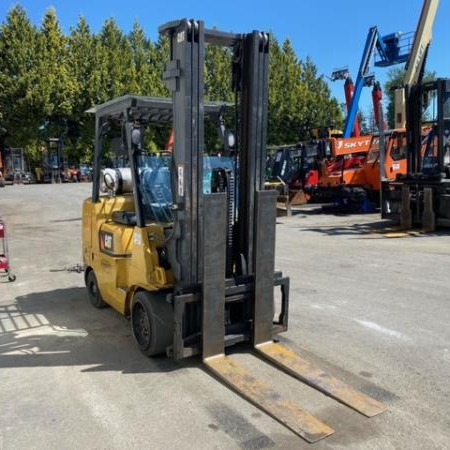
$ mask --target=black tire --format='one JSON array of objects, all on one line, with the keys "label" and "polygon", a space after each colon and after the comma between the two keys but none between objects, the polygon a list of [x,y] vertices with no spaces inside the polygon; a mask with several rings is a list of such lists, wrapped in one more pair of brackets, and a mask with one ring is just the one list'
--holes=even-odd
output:
[{"label": "black tire", "polygon": [[145,291],[138,291],[134,296],[131,307],[131,322],[132,332],[139,349],[145,356],[154,356],[166,353],[166,348],[173,344],[173,308],[165,299],[166,295],[163,293],[152,293]]},{"label": "black tire", "polygon": [[11,282],[14,282],[16,280],[16,276],[15,275],[10,273],[8,276],[8,280]]},{"label": "black tire", "polygon": [[90,302],[94,307],[99,309],[104,308],[108,305],[104,301],[100,293],[98,285],[97,279],[93,270],[90,270],[86,277],[86,285]]}]

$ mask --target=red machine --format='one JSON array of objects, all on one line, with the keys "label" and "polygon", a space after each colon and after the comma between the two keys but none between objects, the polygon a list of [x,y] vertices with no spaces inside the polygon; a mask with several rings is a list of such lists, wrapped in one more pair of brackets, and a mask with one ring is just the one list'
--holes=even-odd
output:
[{"label": "red machine", "polygon": [[[372,97],[374,116],[376,126],[379,126],[380,122],[380,113],[382,113],[382,105],[383,95],[380,83],[376,81],[375,80],[372,92]],[[383,131],[386,129],[386,125],[383,119],[382,129]]]},{"label": "red machine", "polygon": [[0,187],[4,187],[5,186],[4,175],[3,176],[4,168],[3,157],[3,153],[0,149]]},{"label": "red machine", "polygon": [[[348,76],[344,84],[344,88],[346,101],[347,111],[350,111],[353,99],[355,88],[354,84],[350,76]],[[359,137],[361,134],[361,127],[359,117],[355,120],[353,135],[355,137]]]},{"label": "red machine", "polygon": [[0,218],[0,276],[8,277],[8,280],[12,282],[15,281],[16,277],[11,271],[9,259],[9,255],[7,238],[5,222]]}]

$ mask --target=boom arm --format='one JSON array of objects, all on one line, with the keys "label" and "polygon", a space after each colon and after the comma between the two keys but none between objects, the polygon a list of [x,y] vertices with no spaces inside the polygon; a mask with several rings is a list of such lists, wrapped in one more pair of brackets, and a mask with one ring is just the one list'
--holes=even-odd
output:
[{"label": "boom arm", "polygon": [[432,31],[439,3],[439,0],[425,0],[422,9],[413,44],[412,50],[408,59],[407,68],[402,88],[396,89],[395,94],[395,128],[404,128],[406,125],[406,120],[405,91],[420,83],[423,75],[426,59],[428,49],[432,39]]},{"label": "boom arm", "polygon": [[381,37],[376,26],[370,28],[367,36],[355,86],[352,102],[346,120],[343,137],[346,138],[350,137],[355,127],[359,101],[363,86],[373,84],[373,77],[370,73],[370,66],[377,50],[380,59],[374,65],[384,67],[405,62],[409,55],[408,49],[403,48],[401,44],[401,33],[394,33]]},{"label": "boom arm", "polygon": [[366,82],[366,77],[368,76],[370,68],[370,63],[375,50],[378,39],[378,32],[376,27],[372,27],[369,31],[366,41],[363,54],[360,65],[357,78],[356,80],[354,92],[351,105],[347,115],[343,137],[346,138],[351,137],[352,130],[355,128],[355,122],[358,110],[358,105],[362,90]]}]

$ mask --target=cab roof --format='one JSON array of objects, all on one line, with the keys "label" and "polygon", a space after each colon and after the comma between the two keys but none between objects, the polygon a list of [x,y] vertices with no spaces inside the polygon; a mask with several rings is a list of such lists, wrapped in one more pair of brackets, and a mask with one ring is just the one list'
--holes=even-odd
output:
[{"label": "cab roof", "polygon": [[[133,95],[126,95],[112,99],[102,104],[94,106],[88,109],[86,113],[94,114],[99,118],[108,118],[119,119],[138,120],[146,122],[160,123],[172,120],[172,112],[173,108],[172,100],[168,98]],[[220,102],[204,102],[205,114],[209,115],[218,114],[225,108],[232,106],[232,103]]]}]

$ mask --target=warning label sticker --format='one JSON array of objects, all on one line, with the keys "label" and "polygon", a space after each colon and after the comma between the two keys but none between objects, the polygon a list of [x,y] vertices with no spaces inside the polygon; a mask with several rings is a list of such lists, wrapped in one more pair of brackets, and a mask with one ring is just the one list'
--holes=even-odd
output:
[{"label": "warning label sticker", "polygon": [[182,166],[178,166],[178,194],[180,197],[184,197],[184,167]]}]

